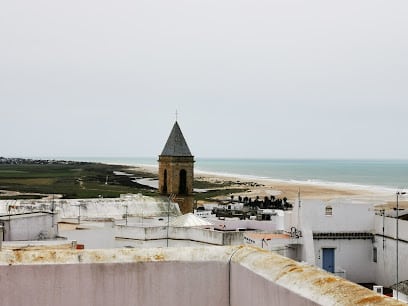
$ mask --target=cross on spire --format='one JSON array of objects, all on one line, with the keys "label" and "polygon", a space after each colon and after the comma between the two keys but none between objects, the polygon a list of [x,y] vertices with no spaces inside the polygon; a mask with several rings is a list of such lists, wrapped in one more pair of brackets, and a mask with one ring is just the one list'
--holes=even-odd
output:
[{"label": "cross on spire", "polygon": [[176,119],[177,122],[178,120],[178,113],[177,109],[175,113]]}]

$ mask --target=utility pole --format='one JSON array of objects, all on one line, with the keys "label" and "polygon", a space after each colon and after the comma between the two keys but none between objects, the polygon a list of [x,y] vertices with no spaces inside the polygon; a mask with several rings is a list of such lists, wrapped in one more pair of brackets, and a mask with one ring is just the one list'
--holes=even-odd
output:
[{"label": "utility pole", "polygon": [[167,226],[166,243],[167,248],[169,245],[169,222],[170,206],[170,202],[173,201],[176,195],[174,194],[170,194],[170,196],[168,198],[167,216]]},{"label": "utility pole", "polygon": [[126,211],[125,209],[125,224],[127,227],[128,223],[128,206],[126,203],[125,207]]},{"label": "utility pole", "polygon": [[396,192],[396,297],[398,301],[399,299],[399,197],[400,195],[404,195],[407,193],[405,192],[398,192],[400,191]]}]

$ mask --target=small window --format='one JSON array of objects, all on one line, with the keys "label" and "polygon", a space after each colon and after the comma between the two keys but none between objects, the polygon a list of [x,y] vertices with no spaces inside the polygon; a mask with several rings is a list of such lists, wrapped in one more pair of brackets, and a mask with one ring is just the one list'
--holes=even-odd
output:
[{"label": "small window", "polygon": [[377,260],[377,248],[375,247],[373,247],[373,262],[375,262],[376,264]]},{"label": "small window", "polygon": [[331,206],[326,206],[325,209],[325,215],[328,216],[332,216],[333,210]]}]

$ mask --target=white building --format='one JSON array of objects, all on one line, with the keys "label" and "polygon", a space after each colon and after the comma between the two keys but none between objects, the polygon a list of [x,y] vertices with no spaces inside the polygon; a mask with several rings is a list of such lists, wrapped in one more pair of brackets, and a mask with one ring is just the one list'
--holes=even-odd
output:
[{"label": "white building", "polygon": [[[377,209],[373,203],[343,199],[326,202],[320,201],[303,201],[301,207],[294,207],[293,216],[293,225],[300,229],[302,236],[302,242],[299,246],[302,260],[357,283],[373,283],[387,287],[395,286],[397,282],[397,270],[398,272],[398,282],[408,280],[408,266],[404,263],[408,255],[408,222],[405,217],[398,218],[398,241],[397,238],[397,221],[393,209],[386,211]],[[402,298],[407,293],[406,286],[402,285],[400,289]],[[405,212],[400,212],[400,216],[404,216]]]},{"label": "white building", "polygon": [[[303,201],[299,213],[299,222],[298,226],[305,235],[303,247],[305,249],[303,254],[314,252],[313,261],[310,262],[310,258],[304,257],[301,259],[309,262],[330,272],[334,273],[358,283],[369,283],[374,281],[375,277],[375,264],[373,260],[374,222],[374,206],[370,203],[345,200],[335,200],[330,202],[314,201]],[[311,243],[310,238],[314,241]]]}]

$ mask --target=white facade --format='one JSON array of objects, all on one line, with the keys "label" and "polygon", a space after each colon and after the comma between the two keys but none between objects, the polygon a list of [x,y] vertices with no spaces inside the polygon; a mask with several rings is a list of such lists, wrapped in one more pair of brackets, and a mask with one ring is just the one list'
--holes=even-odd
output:
[{"label": "white facade", "polygon": [[[377,254],[376,273],[375,282],[386,286],[390,286],[397,283],[396,277],[397,265],[397,255],[396,248],[397,250],[396,230],[396,219],[394,218],[386,217],[382,215],[378,215],[375,217],[376,223],[376,234],[374,246],[376,249]],[[399,236],[398,245],[398,254],[399,268],[398,266],[399,282],[408,279],[408,267],[406,264],[406,258],[408,258],[408,221],[400,220],[398,222],[399,229],[398,238]]]},{"label": "white facade", "polygon": [[[374,205],[371,203],[359,202],[348,200],[335,200],[327,202],[316,200],[307,200],[302,202],[302,205],[300,211],[302,227],[310,228],[314,232],[373,232],[374,228],[374,214],[375,216]],[[329,213],[331,207],[331,215]]]},{"label": "white facade", "polygon": [[334,248],[334,257],[335,261],[334,270],[335,274],[358,283],[371,283],[375,278],[375,264],[373,261],[373,251],[372,240],[368,239],[334,239],[336,240],[328,239],[318,240],[314,239],[315,262],[316,266],[323,268],[323,248]]},{"label": "white facade", "polygon": [[56,215],[50,213],[46,213],[38,212],[36,213],[32,213],[16,215],[4,216],[0,218],[0,223],[3,227],[3,235],[2,240],[7,241],[41,240],[48,239],[54,239],[57,235]]},{"label": "white facade", "polygon": [[[302,260],[306,260],[306,249],[313,249],[315,265],[324,268],[323,252],[332,252],[334,259],[334,273],[358,283],[374,283],[388,287],[397,283],[397,246],[396,233],[397,221],[392,211],[376,211],[373,203],[365,203],[348,200],[337,200],[328,202],[316,201],[304,201],[299,212],[299,223],[303,236],[303,251]],[[400,282],[408,279],[408,267],[405,262],[408,255],[408,222],[400,219],[397,224],[399,229],[398,236],[398,281]],[[309,246],[305,235],[309,231],[313,237]],[[296,207],[293,214],[297,214]]]},{"label": "white facade", "polygon": [[[373,247],[374,217],[375,213],[373,203],[354,202],[349,200],[337,200],[328,202],[308,200],[303,202],[299,211],[299,225],[303,234],[311,232],[310,238],[304,237],[303,252],[303,260],[307,261],[306,254],[312,250],[314,257],[314,264],[319,267],[325,268],[324,259],[322,259],[328,250],[332,257],[333,263],[332,268],[334,273],[353,281],[361,283],[373,282],[375,278],[375,264],[373,261]],[[298,213],[295,208],[293,214]]]}]

